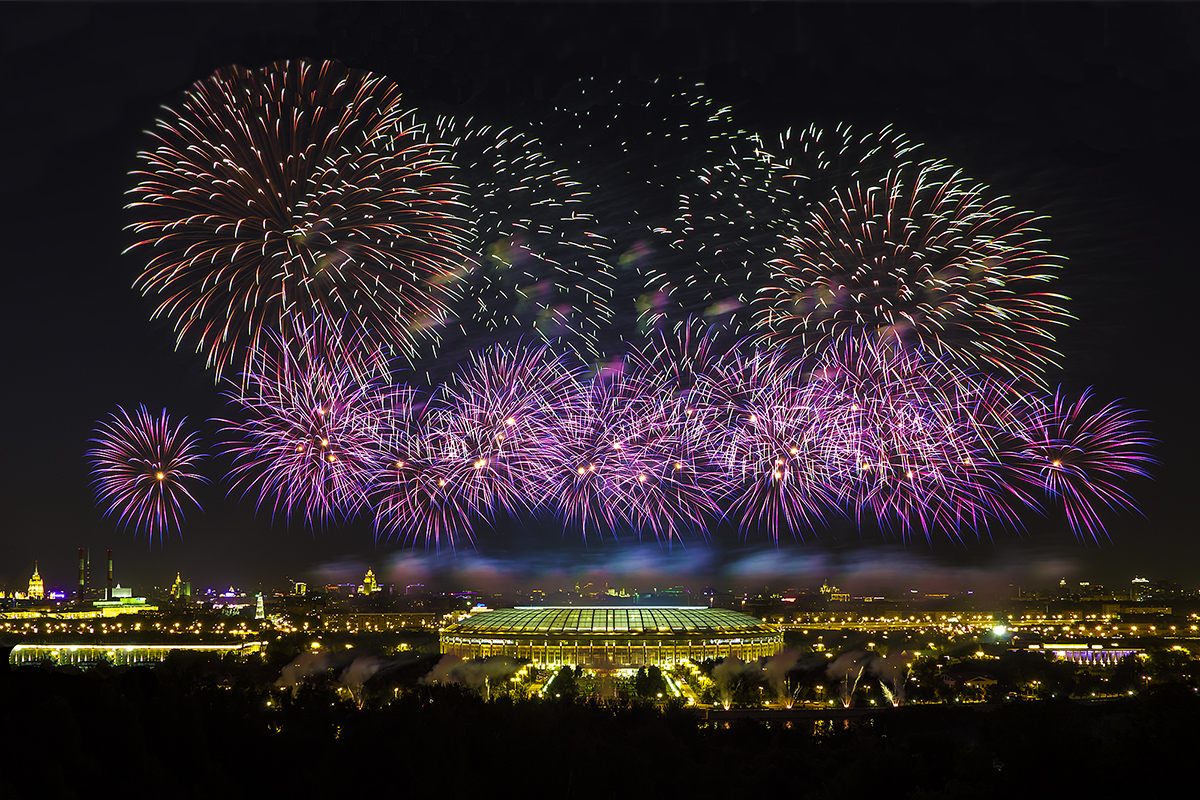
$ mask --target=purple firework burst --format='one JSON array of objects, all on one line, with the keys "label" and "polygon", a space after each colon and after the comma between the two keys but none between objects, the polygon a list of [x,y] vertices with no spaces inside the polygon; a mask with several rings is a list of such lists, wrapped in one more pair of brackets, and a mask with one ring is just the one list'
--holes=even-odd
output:
[{"label": "purple firework burst", "polygon": [[743,530],[758,528],[777,541],[784,530],[801,538],[836,507],[821,438],[823,408],[805,385],[797,365],[766,354],[756,353],[748,355],[731,354],[723,369],[723,379],[713,387],[706,404],[700,404],[697,413],[716,420],[716,436],[708,439],[717,450],[717,459],[729,473],[733,493],[730,508]]},{"label": "purple firework burst", "polygon": [[991,402],[997,394],[989,382],[913,350],[898,347],[894,342],[866,342],[850,340],[828,349],[816,362],[806,386],[820,422],[813,433],[830,471],[830,483],[839,498],[859,519],[868,512],[885,526],[897,525],[905,536],[917,529],[928,538],[937,530],[959,539],[963,530],[977,532],[993,519],[1016,520],[1012,511],[990,487],[994,474],[989,433],[994,413]]},{"label": "purple firework burst", "polygon": [[1149,466],[1157,462],[1149,453],[1153,440],[1144,430],[1144,423],[1135,412],[1113,401],[1097,409],[1090,390],[1072,402],[1059,391],[1047,401],[1038,405],[1021,434],[1019,458],[1023,461],[1014,472],[1014,478],[1039,486],[1052,499],[1062,503],[1071,527],[1077,536],[1087,535],[1098,542],[1104,530],[1100,517],[1100,509],[1133,510],[1136,502],[1117,482],[1132,476],[1149,476]]},{"label": "purple firework burst", "polygon": [[87,451],[87,459],[91,462],[98,502],[105,506],[105,516],[116,514],[119,525],[126,528],[132,525],[137,533],[146,533],[151,541],[167,532],[178,532],[182,525],[185,505],[199,507],[191,488],[208,480],[194,471],[201,459],[197,434],[184,431],[185,418],[176,425],[172,424],[166,411],[155,417],[142,405],[131,415],[120,407],[108,420],[99,422],[92,440],[97,446]]},{"label": "purple firework burst", "polygon": [[241,421],[224,420],[228,451],[235,457],[228,479],[245,494],[257,494],[257,505],[270,504],[273,516],[282,510],[287,518],[298,512],[308,525],[323,524],[337,517],[351,518],[365,505],[372,475],[383,459],[383,438],[389,424],[388,386],[375,372],[377,355],[363,335],[319,318],[295,323],[295,335],[289,339],[274,332],[251,354],[251,371],[243,376],[243,385],[226,395],[244,415]]},{"label": "purple firework burst", "polygon": [[389,425],[382,442],[384,457],[375,467],[371,490],[377,535],[388,537],[395,535],[404,541],[424,541],[427,547],[440,551],[443,544],[453,549],[460,540],[473,541],[474,526],[485,518],[464,486],[474,467],[442,430],[446,427],[442,412],[410,391],[395,391],[389,397]]}]

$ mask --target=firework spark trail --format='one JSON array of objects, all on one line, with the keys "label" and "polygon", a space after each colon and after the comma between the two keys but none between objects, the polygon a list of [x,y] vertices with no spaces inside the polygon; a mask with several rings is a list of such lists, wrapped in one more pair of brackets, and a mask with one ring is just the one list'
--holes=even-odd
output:
[{"label": "firework spark trail", "polygon": [[157,417],[140,405],[132,416],[120,407],[95,429],[96,438],[89,440],[97,445],[86,453],[91,465],[98,502],[105,506],[105,516],[117,514],[117,525],[127,528],[132,525],[136,533],[146,533],[151,542],[169,532],[179,532],[182,526],[185,505],[199,506],[192,493],[192,487],[209,481],[194,470],[201,459],[197,434],[184,431],[185,418],[173,426],[165,409]]},{"label": "firework spark trail", "polygon": [[382,446],[391,411],[387,401],[391,390],[375,370],[378,357],[365,332],[346,321],[336,323],[319,317],[289,325],[295,332],[290,338],[273,332],[250,353],[251,368],[226,396],[242,412],[242,420],[223,420],[227,449],[235,459],[228,477],[231,492],[241,489],[241,495],[257,494],[257,508],[269,502],[273,516],[282,511],[287,519],[299,512],[310,527],[352,517],[366,504],[370,476],[384,458]]},{"label": "firework spark trail", "polygon": [[654,328],[667,329],[681,319],[707,311],[716,319],[735,306],[739,293],[717,282],[706,296],[704,287],[692,286],[690,280],[702,274],[688,250],[671,246],[678,237],[681,192],[705,191],[697,165],[723,164],[730,141],[747,138],[734,127],[730,107],[722,107],[706,96],[703,85],[677,78],[662,77],[651,80],[594,78],[580,81],[573,92],[564,90],[556,115],[545,122],[546,129],[560,132],[543,137],[557,147],[555,154],[584,183],[601,232],[611,240],[616,255],[614,317],[628,329],[645,333]]},{"label": "firework spark trail", "polygon": [[400,90],[387,79],[330,62],[282,61],[260,70],[227,67],[191,87],[180,110],[168,109],[153,131],[154,148],[138,154],[142,163],[129,205],[138,220],[129,226],[142,239],[131,247],[147,253],[149,260],[134,287],[158,300],[155,314],[172,320],[180,346],[186,341],[204,354],[218,376],[250,354],[269,329],[279,329],[288,315],[321,313],[338,320],[348,316],[380,337],[374,342],[412,349],[443,316],[450,277],[462,270],[463,226],[457,216],[459,191],[445,181],[446,169],[435,147],[421,140],[399,105]]},{"label": "firework spark trail", "polygon": [[1042,290],[1055,276],[1059,260],[1043,251],[1033,216],[985,199],[984,190],[944,164],[929,162],[894,171],[878,186],[856,185],[815,209],[803,232],[787,240],[792,253],[775,261],[776,278],[763,292],[764,307],[757,320],[766,341],[812,353],[839,339],[873,337],[948,355],[965,365],[1039,383],[1043,370],[1056,362],[1052,326],[1065,324],[1069,317],[1057,303],[1063,297]]},{"label": "firework spark trail", "polygon": [[463,191],[464,214],[473,233],[466,247],[478,263],[458,281],[451,311],[467,340],[477,341],[481,335],[511,337],[535,331],[545,340],[568,334],[580,349],[597,357],[600,353],[598,335],[610,328],[614,276],[607,260],[611,244],[587,209],[587,194],[568,172],[544,154],[541,142],[528,131],[514,127],[503,128],[442,116],[426,126],[430,140],[442,142]]}]

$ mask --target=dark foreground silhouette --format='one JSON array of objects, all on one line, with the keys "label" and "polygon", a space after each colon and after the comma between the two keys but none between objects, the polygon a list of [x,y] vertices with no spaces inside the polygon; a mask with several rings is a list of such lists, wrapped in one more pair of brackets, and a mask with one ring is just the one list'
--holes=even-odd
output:
[{"label": "dark foreground silhouette", "polygon": [[83,673],[34,667],[0,668],[0,797],[92,797],[134,786],[172,798],[334,796],[368,792],[383,796],[506,796],[584,798],[751,796],[783,791],[790,797],[1005,798],[1102,787],[1108,797],[1171,785],[1192,771],[1199,738],[1200,698],[1189,686],[1164,684],[1129,698],[1095,703],[1055,700],[983,705],[909,706],[848,720],[708,718],[687,709],[633,703],[616,709],[586,702],[514,700],[499,695],[488,702],[467,687],[421,684],[428,663],[394,672],[387,682],[352,696],[331,680],[302,684],[295,691],[274,686],[278,672],[267,665],[205,659],[172,658],[157,667],[99,668]]}]

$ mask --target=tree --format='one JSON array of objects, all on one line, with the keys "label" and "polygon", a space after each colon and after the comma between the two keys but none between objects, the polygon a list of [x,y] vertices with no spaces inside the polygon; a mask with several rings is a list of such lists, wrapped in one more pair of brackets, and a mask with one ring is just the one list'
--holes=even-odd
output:
[{"label": "tree", "polygon": [[575,678],[575,671],[569,665],[563,665],[548,687],[548,692],[550,696],[566,700],[574,700],[578,694],[578,685]]},{"label": "tree", "polygon": [[639,669],[634,681],[634,690],[638,697],[655,699],[661,697],[665,698],[669,694],[666,682],[659,667],[652,664],[649,668],[644,666]]}]

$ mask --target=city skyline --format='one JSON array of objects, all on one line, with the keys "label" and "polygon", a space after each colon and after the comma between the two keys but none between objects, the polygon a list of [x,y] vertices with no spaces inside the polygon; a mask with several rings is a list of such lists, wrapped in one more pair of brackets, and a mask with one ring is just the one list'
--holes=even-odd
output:
[{"label": "city skyline", "polygon": [[[413,5],[398,7],[295,6],[293,14],[191,8],[198,23],[185,29],[181,12],[157,7],[67,6],[61,15],[18,5],[10,48],[30,74],[22,84],[19,152],[26,156],[14,173],[19,264],[6,339],[19,345],[12,369],[24,391],[10,394],[13,453],[5,468],[6,504],[0,579],[10,584],[36,560],[47,585],[62,581],[53,562],[70,562],[76,546],[119,551],[133,583],[185,570],[199,583],[242,585],[264,578],[333,576],[374,566],[379,574],[460,577],[499,584],[529,576],[638,575],[803,585],[804,580],[898,580],[913,575],[948,587],[1096,576],[1103,583],[1130,572],[1192,585],[1200,581],[1197,512],[1187,497],[1196,429],[1185,399],[1193,386],[1171,350],[1186,341],[1190,273],[1184,241],[1187,199],[1197,173],[1196,136],[1172,97],[1188,97],[1200,78],[1196,58],[1160,44],[1161,35],[1194,41],[1196,12],[1187,8],[1117,9],[1088,5],[1043,9],[828,7],[704,6],[695,20],[666,8],[523,9]],[[1057,515],[1028,518],[1024,532],[1001,530],[959,544],[945,536],[907,542],[841,522],[774,542],[727,528],[679,543],[590,541],[552,524],[521,519],[475,535],[475,546],[438,554],[394,541],[376,542],[369,519],[315,529],[254,513],[253,498],[224,497],[222,458],[210,460],[213,484],[198,491],[203,513],[189,514],[182,532],[154,540],[117,528],[96,502],[85,456],[96,425],[119,405],[182,416],[210,442],[227,407],[202,356],[175,347],[169,323],[149,320],[153,306],[130,287],[142,266],[125,232],[128,176],[162,103],[175,107],[188,85],[231,63],[257,69],[276,59],[331,58],[393,78],[416,109],[501,121],[542,116],[590,72],[640,78],[677,75],[699,82],[743,124],[764,129],[847,122],[866,131],[891,124],[1022,207],[1050,217],[1042,225],[1054,251],[1067,259],[1056,282],[1076,320],[1056,335],[1063,362],[1048,381],[1144,410],[1155,445],[1152,478],[1127,484],[1144,514],[1105,514],[1109,542],[1079,542]],[[924,45],[938,44],[950,69],[928,64],[890,37],[894,25]],[[141,53],[137,67],[101,69],[100,40],[125,43],[118,50]],[[371,34],[386,22],[404,31],[403,46]],[[992,50],[971,43],[982,27],[995,28]],[[865,56],[829,66],[839,51],[835,41]],[[167,49],[158,38],[164,31],[186,35]],[[580,27],[605,31],[593,42],[578,32]]]}]

